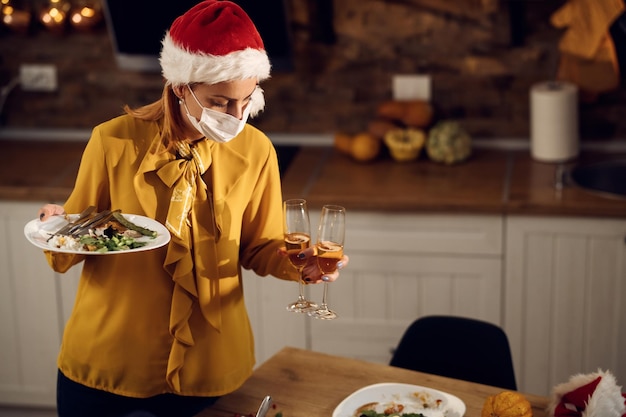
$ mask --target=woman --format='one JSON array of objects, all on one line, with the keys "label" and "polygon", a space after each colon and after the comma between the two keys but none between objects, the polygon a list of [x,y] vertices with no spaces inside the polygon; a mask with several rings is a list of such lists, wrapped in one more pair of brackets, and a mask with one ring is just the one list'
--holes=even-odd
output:
[{"label": "woman", "polygon": [[[206,0],[175,20],[163,41],[160,64],[166,81],[161,100],[137,109],[126,108],[126,114],[96,127],[85,149],[74,189],[64,206],[46,205],[39,211],[42,221],[58,213],[77,213],[94,204],[99,211],[112,208],[153,218],[167,225],[173,240],[165,247],[149,251],[102,256],[73,255],[49,252],[45,254],[54,270],[61,272],[84,260],[83,269],[73,313],[66,326],[59,358],[58,416],[117,416],[144,411],[160,416],[193,416],[221,396],[235,390],[250,376],[254,363],[253,338],[243,298],[241,267],[288,280],[298,279],[282,248],[282,198],[276,153],[268,138],[245,121],[264,108],[264,98],[258,83],[268,78],[271,66],[256,28],[242,9],[228,1]],[[305,275],[312,284],[323,281],[309,249],[302,254],[308,258]],[[338,272],[323,277],[327,282],[336,280]]]}]

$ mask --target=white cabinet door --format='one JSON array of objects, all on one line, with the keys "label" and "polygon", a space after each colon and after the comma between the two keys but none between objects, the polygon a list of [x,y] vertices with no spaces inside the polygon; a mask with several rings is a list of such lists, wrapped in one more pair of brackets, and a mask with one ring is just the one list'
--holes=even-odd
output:
[{"label": "white cabinet door", "polygon": [[329,285],[329,305],[338,313],[339,318],[333,321],[311,321],[313,350],[387,364],[395,347],[409,324],[422,315],[445,314],[473,317],[500,324],[501,310],[501,260],[497,259],[409,254],[396,254],[391,249],[374,254],[351,253],[350,265],[341,275],[338,281]]},{"label": "white cabinet door", "polygon": [[[350,256],[350,264],[341,274],[339,280],[329,285],[329,304],[340,316],[335,321],[322,321],[286,311],[285,306],[297,297],[297,284],[267,277],[263,279],[249,272],[244,273],[246,300],[255,334],[257,359],[262,362],[284,346],[289,345],[388,364],[393,350],[407,326],[419,316],[430,314],[453,314],[478,318],[501,325],[502,220],[500,216],[449,216],[352,212],[347,213],[347,223],[345,253]],[[321,301],[322,285],[310,285],[305,288],[309,296],[317,302]],[[312,238],[314,239],[320,213],[311,211]]]},{"label": "white cabinet door", "polygon": [[519,388],[524,391],[547,396],[553,386],[568,379],[572,374],[593,372],[600,368],[614,372],[620,385],[626,383],[626,358],[623,353],[626,349],[626,246],[626,220],[575,218],[547,218],[514,216],[507,220],[505,303],[505,327],[511,342]]},{"label": "white cabinet door", "polygon": [[25,237],[23,231],[25,224],[36,216],[40,203],[17,203],[1,202],[0,242],[0,329],[0,345],[2,349],[0,356],[0,403],[6,403],[47,406],[55,404],[56,378],[57,371],[56,362],[63,322],[58,310],[58,281],[46,261],[42,251],[29,243]]},{"label": "white cabinet door", "polygon": [[[339,280],[329,285],[329,304],[340,316],[334,321],[311,320],[311,349],[375,362],[388,363],[393,350],[409,324],[420,316],[432,314],[447,314],[473,317],[501,325],[502,221],[500,216],[459,216],[350,212],[347,216],[346,244],[345,251],[350,257],[349,267],[342,271]],[[312,289],[318,301],[321,297],[321,286]]]},{"label": "white cabinet door", "polygon": [[43,203],[1,202],[0,239],[0,339],[0,403],[7,404],[35,406],[56,406],[56,395],[57,357],[63,330],[72,308],[80,272],[80,266],[75,266],[64,274],[55,273],[49,266],[41,249],[35,247],[26,240],[23,230],[26,223],[34,218]]}]

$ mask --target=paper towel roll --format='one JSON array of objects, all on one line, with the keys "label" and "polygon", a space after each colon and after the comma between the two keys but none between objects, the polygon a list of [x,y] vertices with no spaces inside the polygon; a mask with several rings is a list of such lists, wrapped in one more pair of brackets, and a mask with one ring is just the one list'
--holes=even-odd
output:
[{"label": "paper towel roll", "polygon": [[530,95],[531,137],[531,154],[534,159],[547,162],[555,162],[568,160],[578,156],[579,150],[578,103],[578,90],[575,85],[563,82],[551,81],[533,85]]}]

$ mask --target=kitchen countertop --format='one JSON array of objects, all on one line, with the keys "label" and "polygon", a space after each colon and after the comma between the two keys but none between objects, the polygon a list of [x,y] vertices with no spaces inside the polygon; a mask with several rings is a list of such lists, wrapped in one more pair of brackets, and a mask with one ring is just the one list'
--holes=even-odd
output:
[{"label": "kitchen countertop", "polygon": [[[554,186],[558,165],[531,160],[528,150],[513,150],[477,148],[469,160],[457,165],[447,166],[431,162],[424,155],[415,162],[399,163],[385,157],[370,163],[357,163],[328,147],[305,147],[295,157],[283,177],[284,198],[305,198],[313,208],[328,203],[340,204],[351,210],[364,210],[398,212],[417,212],[538,215],[613,217],[626,218],[626,198],[608,198],[568,184],[559,192]],[[71,192],[85,142],[3,140],[0,161],[0,199],[18,201],[41,201],[62,203]],[[619,157],[615,153],[583,152],[578,161],[586,162]]]},{"label": "kitchen countertop", "polygon": [[69,195],[73,187],[81,156],[86,143],[82,142],[23,141],[3,140],[0,144],[2,151],[0,155],[0,199],[4,200],[27,201],[64,202]]},{"label": "kitchen countertop", "polygon": [[[457,165],[447,166],[429,161],[424,155],[416,161],[408,163],[399,163],[385,157],[371,163],[357,163],[329,148],[312,148],[298,154],[285,175],[283,189],[285,198],[305,198],[313,208],[329,203],[340,204],[350,209],[414,212],[463,213],[573,216],[616,217],[626,218],[626,198],[611,198],[587,191],[568,183],[559,192],[555,186],[559,164],[546,163],[534,161],[527,150],[475,149],[471,158]],[[578,161],[584,163],[619,157],[616,153],[588,152],[581,155]]]}]

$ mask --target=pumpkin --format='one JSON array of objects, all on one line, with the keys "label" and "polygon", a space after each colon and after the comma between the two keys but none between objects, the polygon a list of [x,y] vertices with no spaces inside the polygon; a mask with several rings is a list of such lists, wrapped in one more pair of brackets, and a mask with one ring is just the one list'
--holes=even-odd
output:
[{"label": "pumpkin", "polygon": [[426,151],[431,160],[449,165],[463,161],[471,155],[471,137],[456,121],[450,120],[444,120],[437,123],[430,129],[426,143]]},{"label": "pumpkin", "polygon": [[495,395],[489,396],[486,400],[482,408],[481,417],[532,417],[532,406],[523,394],[513,391],[504,391]]},{"label": "pumpkin", "polygon": [[407,101],[404,117],[401,120],[409,127],[424,128],[429,127],[434,118],[434,111],[433,107],[429,102],[418,100]]},{"label": "pumpkin", "polygon": [[385,134],[384,141],[390,151],[391,156],[397,161],[410,161],[416,159],[420,154],[425,142],[426,136],[425,132],[420,129],[409,128],[407,129],[397,129],[391,130]]},{"label": "pumpkin", "polygon": [[428,101],[420,100],[388,100],[379,104],[376,113],[377,117],[389,120],[397,124],[401,124],[407,127],[421,128],[425,128],[429,126],[433,120],[434,116],[434,111],[433,107]]}]

